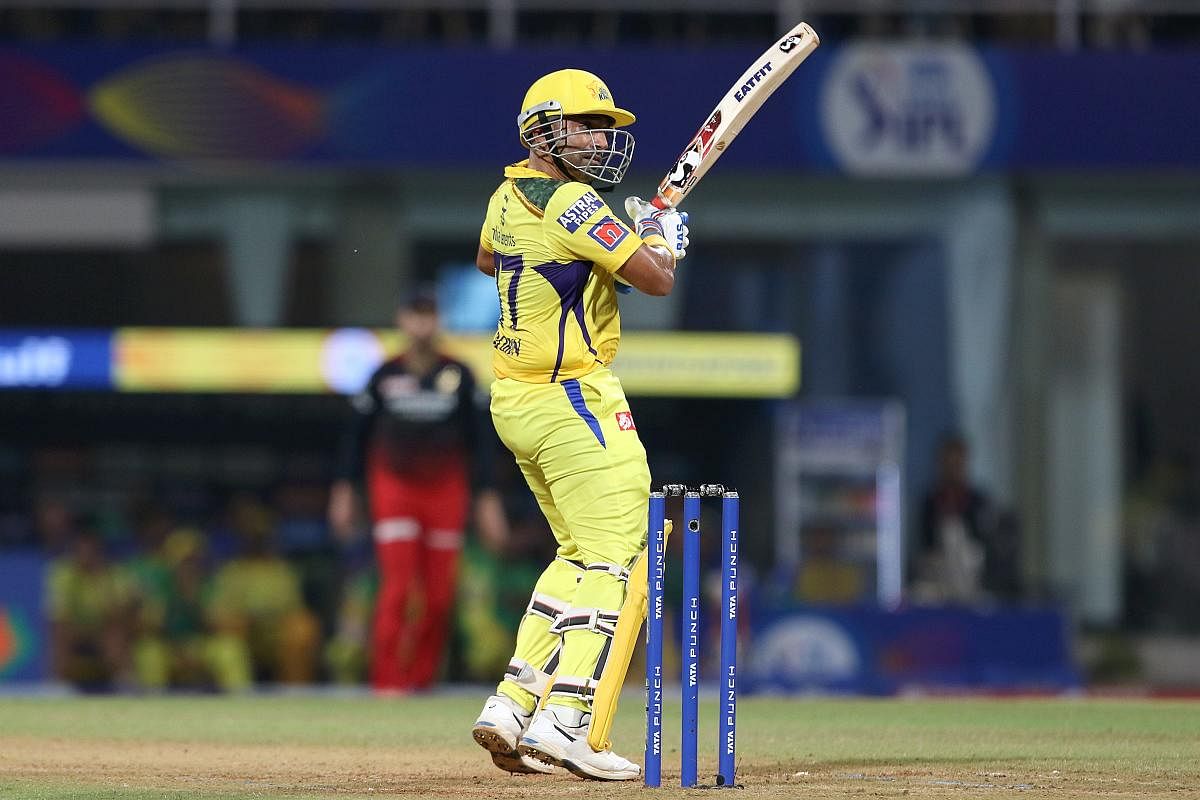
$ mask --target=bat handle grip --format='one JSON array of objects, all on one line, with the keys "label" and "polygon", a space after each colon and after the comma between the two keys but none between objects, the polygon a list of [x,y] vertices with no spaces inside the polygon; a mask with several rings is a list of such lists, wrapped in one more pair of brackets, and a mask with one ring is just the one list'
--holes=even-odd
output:
[{"label": "bat handle grip", "polygon": [[661,210],[665,210],[672,207],[670,203],[660,194],[657,194],[650,202],[652,205]]}]

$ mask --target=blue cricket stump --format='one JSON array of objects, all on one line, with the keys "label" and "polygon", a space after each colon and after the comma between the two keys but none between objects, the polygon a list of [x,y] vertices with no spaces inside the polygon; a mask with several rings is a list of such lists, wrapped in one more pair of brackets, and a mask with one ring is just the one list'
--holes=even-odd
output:
[{"label": "blue cricket stump", "polygon": [[697,786],[698,707],[700,635],[701,497],[722,497],[722,561],[718,743],[718,770],[715,786],[735,786],[737,650],[738,535],[740,504],[739,494],[718,484],[705,484],[698,491],[674,483],[650,494],[648,528],[647,644],[646,649],[647,733],[644,778],[646,787],[661,787],[663,687],[663,620],[665,565],[664,519],[666,512],[666,496],[683,496],[683,602],[681,612],[681,682],[682,690],[681,787]]},{"label": "blue cricket stump", "polygon": [[723,555],[722,560],[722,603],[720,641],[720,699],[718,745],[717,786],[734,786],[735,782],[737,656],[738,570],[738,534],[740,510],[740,498],[736,491],[724,491],[722,501]]},{"label": "blue cricket stump", "polygon": [[681,768],[681,787],[695,787],[697,780],[697,747],[700,631],[700,493],[690,489],[684,495],[683,506],[684,526],[683,535],[683,604],[681,610],[681,676],[682,698]]},{"label": "blue cricket stump", "polygon": [[647,734],[644,773],[645,786],[659,788],[661,781],[663,694],[663,619],[665,563],[665,546],[664,521],[666,517],[665,496],[662,492],[651,492],[649,501],[648,530],[646,674],[647,706]]}]

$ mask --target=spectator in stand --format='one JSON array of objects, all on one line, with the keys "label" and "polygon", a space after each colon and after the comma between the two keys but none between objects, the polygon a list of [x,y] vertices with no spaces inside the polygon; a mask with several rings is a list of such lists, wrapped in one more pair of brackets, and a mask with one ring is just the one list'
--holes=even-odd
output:
[{"label": "spectator in stand", "polygon": [[174,523],[170,514],[162,508],[148,506],[135,513],[133,554],[123,563],[132,587],[132,612],[129,623],[134,626],[133,660],[139,686],[144,689],[161,690],[168,688],[170,680],[170,650],[164,636],[164,625],[167,605],[172,588],[170,572],[162,557],[161,548]]},{"label": "spectator in stand", "polygon": [[234,498],[231,509],[231,524],[242,546],[241,554],[225,564],[216,573],[206,611],[209,625],[221,644],[217,667],[225,688],[246,688],[257,679],[290,684],[311,683],[314,678],[320,635],[318,621],[303,603],[299,578],[292,566],[273,552],[274,522],[268,510],[250,496]]},{"label": "spectator in stand", "polygon": [[296,480],[283,483],[273,491],[273,507],[278,514],[277,535],[279,553],[293,566],[299,576],[305,605],[315,614],[320,624],[323,640],[332,634],[337,624],[342,578],[342,560],[330,531],[326,513],[327,501],[327,486],[322,483]]},{"label": "spectator in stand", "polygon": [[431,286],[421,286],[403,302],[396,319],[408,349],[381,365],[352,404],[355,412],[346,435],[337,480],[330,493],[329,519],[334,531],[349,539],[356,530],[358,499],[356,486],[365,482],[380,580],[372,628],[370,682],[378,693],[401,693],[428,687],[435,683],[451,624],[460,556],[474,482],[476,525],[484,541],[500,541],[507,535],[502,504],[490,481],[491,426],[481,418],[475,379],[467,365],[440,352],[436,294]]},{"label": "spectator in stand", "polygon": [[969,447],[962,435],[948,434],[939,444],[936,481],[923,496],[919,529],[920,539],[914,594],[918,600],[977,604],[997,597],[1016,595],[1016,579],[1018,530],[1012,515],[1001,510],[982,489],[971,482],[969,474]]},{"label": "spectator in stand", "polygon": [[171,588],[166,605],[163,634],[170,655],[170,686],[178,688],[201,689],[216,688],[227,691],[245,689],[249,683],[248,652],[241,638],[231,633],[220,635],[211,632],[206,620],[206,610],[212,591],[212,575],[209,569],[207,544],[204,534],[193,528],[179,528],[169,534],[161,549],[162,559],[170,573]]},{"label": "spectator in stand", "polygon": [[108,560],[101,537],[91,526],[79,526],[73,535],[68,554],[59,558],[51,565],[46,585],[46,607],[50,625],[51,662],[54,676],[83,690],[101,691],[134,687],[131,651],[132,630],[130,613],[134,606],[134,588],[127,574]]},{"label": "spectator in stand", "polygon": [[348,570],[342,589],[335,626],[332,635],[326,642],[324,650],[324,661],[330,681],[342,685],[361,684],[367,676],[368,659],[372,616],[377,590],[377,581],[375,572],[367,566],[357,565]]},{"label": "spectator in stand", "polygon": [[805,603],[850,605],[862,600],[866,592],[865,578],[862,567],[844,554],[839,547],[839,534],[846,536],[847,532],[842,530],[835,521],[817,518],[806,522],[802,534],[803,554],[795,586],[796,599]]},{"label": "spectator in stand", "polygon": [[509,532],[504,541],[493,547],[481,542],[469,543],[464,553],[458,616],[462,667],[467,680],[487,681],[507,667],[519,625],[528,606],[530,585],[534,583],[548,560],[554,557],[555,546],[548,523],[513,458],[496,459],[496,486],[502,498]]},{"label": "spectator in stand", "polygon": [[33,515],[33,524],[37,543],[45,554],[51,557],[61,556],[69,552],[74,541],[76,530],[76,520],[71,508],[66,502],[52,494],[43,494],[35,500]]}]

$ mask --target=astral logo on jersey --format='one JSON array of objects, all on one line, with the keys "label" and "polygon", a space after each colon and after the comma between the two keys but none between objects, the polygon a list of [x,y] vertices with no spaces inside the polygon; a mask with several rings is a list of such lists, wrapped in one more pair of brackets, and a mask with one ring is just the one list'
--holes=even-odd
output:
[{"label": "astral logo on jersey", "polygon": [[632,431],[637,429],[633,418],[631,412],[626,411],[616,412],[615,418],[619,429],[623,431]]},{"label": "astral logo on jersey", "polygon": [[769,61],[763,64],[757,71],[750,76],[745,84],[734,94],[735,100],[739,103],[748,96],[753,89],[772,69],[772,63]]},{"label": "astral logo on jersey", "polygon": [[629,229],[610,216],[605,216],[588,230],[588,235],[609,251],[614,251],[619,244],[624,240],[629,233]]},{"label": "astral logo on jersey", "polygon": [[569,232],[573,233],[593,214],[602,207],[603,202],[594,192],[588,191],[563,212],[557,219],[558,223]]},{"label": "astral logo on jersey", "polygon": [[848,172],[867,175],[951,175],[971,172],[978,166],[993,141],[996,124],[996,94],[992,79],[979,54],[970,48],[953,44],[911,46],[864,44],[841,49],[823,84],[819,117],[831,152]]}]

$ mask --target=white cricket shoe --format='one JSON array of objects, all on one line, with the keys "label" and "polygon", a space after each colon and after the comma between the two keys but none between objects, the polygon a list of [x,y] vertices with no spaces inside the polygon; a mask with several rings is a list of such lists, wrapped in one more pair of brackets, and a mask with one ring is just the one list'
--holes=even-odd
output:
[{"label": "white cricket shoe", "polygon": [[502,770],[517,774],[546,774],[554,771],[552,766],[518,752],[518,743],[523,733],[529,726],[533,714],[525,712],[515,701],[504,695],[498,694],[489,697],[472,730],[473,737],[478,744],[490,753],[494,764]]},{"label": "white cricket shoe", "polygon": [[572,708],[552,705],[546,707],[538,714],[521,739],[517,749],[519,753],[550,765],[561,766],[578,776],[587,779],[620,781],[637,779],[642,773],[638,765],[609,750],[595,752],[588,743],[587,738],[591,714]]}]

